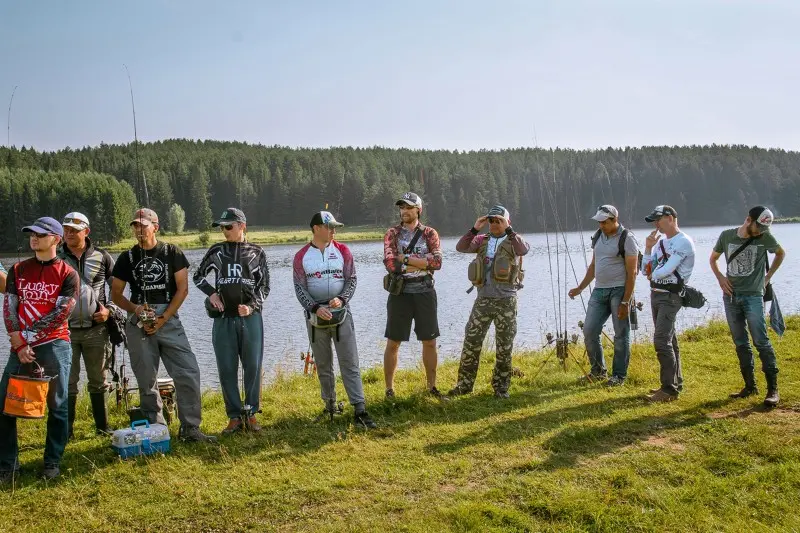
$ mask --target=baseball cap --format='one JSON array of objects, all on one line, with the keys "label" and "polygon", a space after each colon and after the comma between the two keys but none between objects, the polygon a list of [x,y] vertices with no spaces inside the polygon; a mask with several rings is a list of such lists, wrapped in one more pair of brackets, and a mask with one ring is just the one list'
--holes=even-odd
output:
[{"label": "baseball cap", "polygon": [[596,221],[601,222],[606,220],[609,218],[618,218],[618,211],[614,206],[607,204],[599,206],[595,215],[591,218]]},{"label": "baseball cap", "polygon": [[87,216],[79,212],[70,212],[65,215],[62,220],[62,226],[71,228],[75,229],[79,231],[89,228],[90,224]]},{"label": "baseball cap", "polygon": [[505,219],[507,223],[510,223],[510,214],[508,210],[504,206],[500,205],[494,205],[488,212],[486,216],[489,217],[501,217]]},{"label": "baseball cap", "polygon": [[29,232],[41,234],[55,235],[63,238],[63,228],[59,222],[53,218],[49,217],[40,217],[33,224],[22,228],[22,232]]},{"label": "baseball cap", "polygon": [[770,227],[774,220],[774,216],[771,210],[764,206],[759,205],[750,209],[748,214],[752,221],[756,222],[761,227],[766,229]]},{"label": "baseball cap", "polygon": [[159,223],[159,218],[155,211],[147,208],[143,208],[136,210],[133,216],[133,220],[129,224],[139,223],[145,226]]},{"label": "baseball cap", "polygon": [[668,205],[660,205],[655,207],[653,211],[649,215],[645,217],[645,222],[653,222],[657,220],[666,215],[670,215],[677,218],[677,214],[676,210],[672,207]]},{"label": "baseball cap", "polygon": [[330,228],[339,227],[343,226],[344,224],[337,221],[333,215],[333,214],[327,211],[321,211],[314,214],[310,222],[310,226],[312,227],[316,225],[325,225]]},{"label": "baseball cap", "polygon": [[246,223],[246,218],[242,210],[232,207],[228,207],[222,214],[220,218],[212,223],[212,227],[216,227],[224,224],[228,224],[236,222]]},{"label": "baseball cap", "polygon": [[401,198],[397,200],[395,205],[407,204],[408,205],[419,208],[421,210],[423,205],[421,197],[415,193],[411,192],[405,192]]}]

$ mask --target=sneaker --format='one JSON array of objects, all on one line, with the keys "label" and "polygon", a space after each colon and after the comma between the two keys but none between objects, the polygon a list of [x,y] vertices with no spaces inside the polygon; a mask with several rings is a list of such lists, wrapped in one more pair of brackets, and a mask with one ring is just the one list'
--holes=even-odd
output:
[{"label": "sneaker", "polygon": [[253,432],[258,432],[262,430],[262,427],[258,422],[255,416],[252,416],[248,418],[248,429]]},{"label": "sneaker", "polygon": [[647,400],[654,403],[661,402],[670,402],[676,400],[679,396],[667,393],[660,389],[658,391],[647,397]]},{"label": "sneaker", "polygon": [[590,373],[585,375],[580,378],[580,382],[584,384],[588,384],[601,382],[606,381],[607,377],[605,374],[596,374]]},{"label": "sneaker", "polygon": [[768,391],[766,398],[765,396],[764,405],[767,407],[773,408],[777,406],[780,400],[779,394],[776,388]]},{"label": "sneaker", "polygon": [[750,388],[744,387],[741,391],[729,394],[729,398],[746,398],[750,396],[758,394],[759,390],[755,387]]},{"label": "sneaker", "polygon": [[179,433],[180,439],[185,442],[195,442],[216,443],[217,441],[216,437],[210,436],[203,433],[198,427],[192,426],[181,426]]},{"label": "sneaker", "polygon": [[388,399],[394,399],[396,396],[395,392],[393,388],[388,388],[390,389],[386,389],[385,393],[385,397]]},{"label": "sneaker", "polygon": [[449,401],[449,398],[441,393],[435,386],[428,390],[428,394],[441,401]]},{"label": "sneaker", "polygon": [[614,387],[623,385],[625,380],[625,379],[617,376],[613,376],[607,380],[606,385],[610,387]]},{"label": "sneaker", "polygon": [[511,395],[507,392],[499,391],[495,391],[494,396],[495,398],[502,399],[509,399]]},{"label": "sneaker", "polygon": [[240,418],[233,418],[229,420],[227,427],[222,430],[222,435],[231,435],[242,430],[242,422]]},{"label": "sneaker", "polygon": [[47,481],[53,480],[60,476],[60,469],[58,465],[51,465],[45,464],[41,476],[42,478]]},{"label": "sneaker", "polygon": [[366,411],[362,411],[354,414],[354,424],[365,429],[375,429],[379,426],[374,422]]}]

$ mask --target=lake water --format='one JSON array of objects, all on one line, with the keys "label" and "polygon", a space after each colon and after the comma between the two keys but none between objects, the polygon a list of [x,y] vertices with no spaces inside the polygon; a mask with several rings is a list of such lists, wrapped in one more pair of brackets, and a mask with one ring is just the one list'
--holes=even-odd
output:
[{"label": "lake water", "polygon": [[[581,280],[591,253],[588,232],[559,235],[559,250],[556,254],[554,234],[549,235],[550,255],[545,234],[526,235],[532,250],[524,259],[525,287],[519,293],[518,332],[514,348],[529,349],[542,347],[547,332],[556,332],[558,317],[566,315],[565,326],[569,334],[580,333],[578,323],[585,315],[581,298],[565,302],[564,291],[577,285],[571,264]],[[266,302],[263,317],[265,328],[264,370],[268,378],[278,372],[302,372],[300,353],[309,347],[302,311],[295,297],[292,281],[292,259],[301,245],[266,246],[271,276],[271,292]],[[387,293],[382,288],[383,267],[381,242],[348,243],[354,256],[358,277],[358,288],[351,305],[359,341],[359,352],[362,369],[382,364]],[[459,358],[466,322],[477,292],[465,293],[470,284],[466,277],[467,266],[473,256],[454,251],[457,238],[442,238],[444,257],[442,269],[435,276],[438,295],[440,328],[439,349],[440,360]],[[722,227],[684,228],[696,242],[697,259],[691,284],[703,291],[710,303],[705,309],[683,309],[679,315],[678,324],[681,330],[723,316],[721,292],[708,264],[708,258]],[[180,311],[180,316],[201,368],[204,387],[216,388],[219,381],[211,340],[211,320],[204,312],[204,295],[190,283],[190,295]],[[800,248],[800,224],[774,225],[773,233],[789,254],[773,282],[784,313],[797,313],[800,309],[800,281],[791,274],[795,260],[792,253]],[[639,315],[639,330],[633,333],[636,341],[648,341],[652,336],[652,321],[649,309],[649,291],[646,278],[639,276],[634,294],[646,305]],[[406,367],[417,365],[421,355],[421,346],[412,333],[412,340],[401,347],[400,365]],[[0,364],[5,365],[9,348],[7,335],[0,335]],[[203,257],[205,250],[190,250],[186,252],[193,270]],[[643,248],[648,229],[640,228],[635,232]],[[493,329],[486,339],[493,346]],[[587,289],[583,294],[583,302],[588,301],[589,293]],[[605,330],[613,336],[610,320]],[[7,267],[14,261],[7,258],[2,261]],[[554,291],[561,296],[553,298]]]}]

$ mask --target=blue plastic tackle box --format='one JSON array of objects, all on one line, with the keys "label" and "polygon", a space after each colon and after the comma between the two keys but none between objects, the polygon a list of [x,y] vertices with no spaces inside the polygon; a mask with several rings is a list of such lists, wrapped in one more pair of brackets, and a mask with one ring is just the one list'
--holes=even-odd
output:
[{"label": "blue plastic tackle box", "polygon": [[125,458],[142,455],[150,455],[158,453],[170,453],[170,435],[167,425],[157,423],[151,424],[146,420],[137,420],[132,423],[130,428],[120,429],[113,432],[112,439],[112,447],[121,458]]}]

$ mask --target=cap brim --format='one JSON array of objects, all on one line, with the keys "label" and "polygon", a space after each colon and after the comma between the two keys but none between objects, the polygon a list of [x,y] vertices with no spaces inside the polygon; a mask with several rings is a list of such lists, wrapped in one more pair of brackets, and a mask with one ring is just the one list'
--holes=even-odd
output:
[{"label": "cap brim", "polygon": [[131,221],[129,225],[132,225],[138,223],[145,226],[149,226],[153,224],[154,223],[149,220],[143,219],[135,219]]},{"label": "cap brim", "polygon": [[22,227],[22,232],[29,232],[41,234],[55,235],[58,236],[58,234],[50,230],[34,225],[30,226]]},{"label": "cap brim", "polygon": [[63,227],[69,227],[80,231],[81,230],[89,228],[89,225],[85,224],[63,223],[62,224]]},{"label": "cap brim", "polygon": [[411,201],[407,200],[399,200],[394,204],[397,206],[399,206],[405,204],[414,207],[419,207],[417,204]]},{"label": "cap brim", "polygon": [[611,217],[612,216],[606,213],[599,213],[594,215],[591,219],[600,222],[604,221]]},{"label": "cap brim", "polygon": [[651,223],[656,221],[660,219],[663,215],[647,215],[644,220]]},{"label": "cap brim", "polygon": [[334,222],[326,224],[329,227],[340,227],[344,226],[344,224],[339,222]]}]

